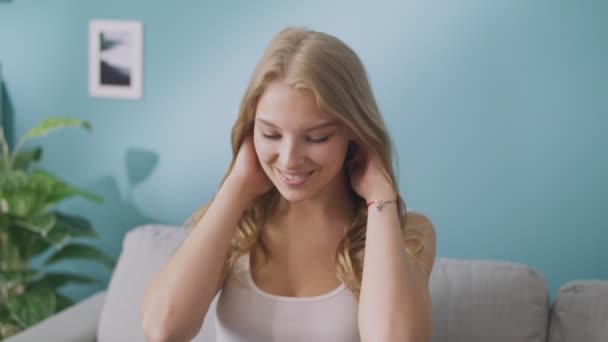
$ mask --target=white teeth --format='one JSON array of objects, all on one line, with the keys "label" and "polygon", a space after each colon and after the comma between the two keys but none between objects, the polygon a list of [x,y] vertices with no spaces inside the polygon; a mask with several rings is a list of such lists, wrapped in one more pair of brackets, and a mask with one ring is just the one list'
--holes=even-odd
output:
[{"label": "white teeth", "polygon": [[288,180],[295,181],[301,180],[309,176],[311,172],[307,173],[299,174],[295,175],[291,175],[281,172],[280,172],[283,177]]},{"label": "white teeth", "polygon": [[292,176],[284,174],[282,175],[286,176],[284,177],[290,180],[300,180],[306,177],[308,175],[296,176]]}]

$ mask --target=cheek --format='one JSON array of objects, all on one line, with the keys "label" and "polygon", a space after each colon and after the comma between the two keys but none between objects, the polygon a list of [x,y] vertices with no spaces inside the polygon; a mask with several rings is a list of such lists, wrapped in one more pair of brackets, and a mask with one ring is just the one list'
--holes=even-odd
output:
[{"label": "cheek", "polygon": [[263,165],[272,161],[273,157],[276,153],[274,151],[274,147],[262,138],[254,137],[254,144],[257,156],[259,160]]},{"label": "cheek", "polygon": [[320,148],[316,151],[314,160],[318,164],[322,165],[327,168],[332,170],[337,169],[341,169],[344,162],[345,157],[346,153],[346,149],[340,142],[335,144],[330,144],[326,146]]}]

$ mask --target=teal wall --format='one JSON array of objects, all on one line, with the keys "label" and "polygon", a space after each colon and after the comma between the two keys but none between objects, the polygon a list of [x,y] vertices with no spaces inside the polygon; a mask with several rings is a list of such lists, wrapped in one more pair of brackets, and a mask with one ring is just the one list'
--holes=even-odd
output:
[{"label": "teal wall", "polygon": [[[66,115],[90,120],[94,128],[92,135],[73,129],[45,138],[43,168],[106,198],[102,206],[75,200],[62,204],[62,209],[89,217],[104,237],[96,245],[117,257],[125,231],[138,224],[153,222],[180,224],[192,211],[212,196],[230,160],[229,131],[250,73],[272,35],[288,24],[305,25],[337,35],[354,48],[366,64],[377,99],[398,149],[400,185],[409,207],[428,215],[437,227],[439,256],[508,260],[528,264],[546,277],[552,294],[566,281],[583,278],[608,278],[608,179],[608,83],[608,6],[603,1],[503,1],[471,0],[445,3],[405,1],[364,3],[313,1],[272,2],[268,1],[138,1],[14,0],[0,2],[0,55],[5,83],[5,113],[14,139],[47,115]],[[87,87],[87,44],[89,19],[135,19],[144,23],[144,98],[140,101],[89,98]],[[107,283],[111,271],[89,263],[65,263],[57,266],[93,275]],[[65,293],[79,300],[104,286],[66,286]]]}]

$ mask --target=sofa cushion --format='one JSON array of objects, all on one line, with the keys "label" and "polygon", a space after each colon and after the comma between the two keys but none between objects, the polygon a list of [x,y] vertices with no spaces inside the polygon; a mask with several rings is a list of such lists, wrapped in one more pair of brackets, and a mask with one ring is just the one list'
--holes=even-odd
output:
[{"label": "sofa cushion", "polygon": [[551,314],[549,338],[550,342],[582,341],[589,342],[604,342],[608,341],[608,281],[594,280],[579,280],[569,282],[561,287],[555,299]]},{"label": "sofa cushion", "polygon": [[[129,342],[145,341],[141,328],[141,322],[139,314],[140,302],[145,288],[152,278],[169,259],[187,235],[181,227],[162,225],[144,225],[136,228],[128,232],[124,238],[122,251],[110,281],[97,332],[99,342],[131,341]],[[201,330],[193,341],[199,342],[206,341],[215,341],[215,309],[211,307]],[[215,299],[212,305],[215,305]]]},{"label": "sofa cushion", "polygon": [[431,273],[430,288],[433,313],[433,341],[442,342],[456,341],[479,342],[545,342],[549,310],[549,297],[547,285],[543,277],[533,270],[523,265],[506,262],[477,260],[473,261],[453,259],[438,258]]}]

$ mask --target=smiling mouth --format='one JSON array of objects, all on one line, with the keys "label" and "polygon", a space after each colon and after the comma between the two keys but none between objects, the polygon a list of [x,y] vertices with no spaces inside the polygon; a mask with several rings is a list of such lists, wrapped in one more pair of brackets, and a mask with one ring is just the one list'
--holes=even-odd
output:
[{"label": "smiling mouth", "polygon": [[278,169],[276,170],[280,177],[283,182],[287,185],[291,187],[303,185],[311,176],[315,171],[315,170],[310,171],[306,172],[292,173],[285,173]]}]

